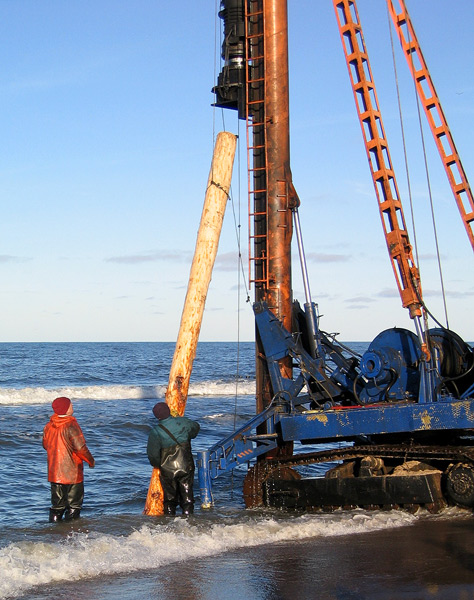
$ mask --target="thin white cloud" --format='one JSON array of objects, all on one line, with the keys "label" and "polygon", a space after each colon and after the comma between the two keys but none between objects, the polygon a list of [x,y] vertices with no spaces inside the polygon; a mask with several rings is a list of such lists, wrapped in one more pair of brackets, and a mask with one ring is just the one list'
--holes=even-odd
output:
[{"label": "thin white cloud", "polygon": [[369,304],[375,302],[375,299],[371,297],[357,296],[358,297],[349,298],[345,300],[345,303],[352,304],[352,305],[359,304]]},{"label": "thin white cloud", "polygon": [[18,263],[27,262],[32,260],[31,258],[15,256],[11,255],[0,255],[0,263]]},{"label": "thin white cloud", "polygon": [[189,252],[175,251],[156,251],[154,252],[149,252],[138,254],[118,256],[109,257],[104,260],[107,262],[111,262],[121,264],[139,264],[143,263],[164,261],[171,262],[186,262],[189,258]]},{"label": "thin white cloud", "polygon": [[353,303],[355,304],[348,305],[347,308],[349,310],[362,310],[367,308],[368,309],[369,308],[369,304],[367,303]]},{"label": "thin white cloud", "polygon": [[399,295],[398,289],[396,287],[392,289],[391,288],[387,288],[377,293],[377,296],[383,298],[391,298],[398,297]]},{"label": "thin white cloud", "polygon": [[307,260],[311,262],[322,263],[337,263],[348,262],[352,258],[346,254],[335,254],[323,253],[311,252],[306,255]]},{"label": "thin white cloud", "polygon": [[460,298],[458,299],[465,298],[470,298],[474,296],[474,291],[467,291],[463,292],[453,291],[447,291],[445,295],[451,298]]},{"label": "thin white cloud", "polygon": [[438,256],[434,253],[423,253],[419,255],[420,262],[425,261],[433,261],[438,259]]},{"label": "thin white cloud", "polygon": [[217,255],[214,267],[216,270],[228,272],[237,271],[235,270],[239,269],[238,254],[235,252],[226,252],[228,253],[219,254]]}]

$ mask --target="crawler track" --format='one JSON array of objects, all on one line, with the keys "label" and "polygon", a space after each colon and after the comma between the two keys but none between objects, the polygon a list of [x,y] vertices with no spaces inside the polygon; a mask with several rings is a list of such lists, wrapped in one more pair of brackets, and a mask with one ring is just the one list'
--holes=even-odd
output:
[{"label": "crawler track", "polygon": [[414,445],[410,446],[400,445],[361,445],[308,453],[303,453],[292,456],[271,458],[264,461],[270,466],[284,466],[289,467],[301,465],[347,460],[352,460],[369,456],[377,456],[383,458],[400,459],[404,461],[413,460],[430,462],[435,461],[460,462],[474,464],[474,448],[463,446],[424,446]]},{"label": "crawler track", "polygon": [[[319,506],[335,506],[335,501],[345,499],[340,505],[381,505],[415,507],[422,505],[437,511],[448,502],[467,507],[474,507],[474,448],[470,446],[458,446],[408,445],[398,444],[394,445],[363,445],[271,458],[261,461],[249,470],[244,486],[244,497],[247,508],[266,505],[288,508],[293,504],[295,508],[302,508],[301,501],[305,508]],[[389,476],[385,484],[378,475],[359,477],[340,475],[337,483],[324,478],[313,479],[311,483],[306,483],[292,467],[311,464],[357,460],[375,456],[393,465],[416,461],[432,466],[435,471],[417,473],[418,479],[412,473],[408,480],[403,477],[394,478]],[[407,490],[420,499],[414,503],[407,501]],[[393,486],[393,493],[386,495],[386,486]],[[369,501],[370,489],[374,489],[373,502]],[[346,491],[338,494],[343,487]]]}]

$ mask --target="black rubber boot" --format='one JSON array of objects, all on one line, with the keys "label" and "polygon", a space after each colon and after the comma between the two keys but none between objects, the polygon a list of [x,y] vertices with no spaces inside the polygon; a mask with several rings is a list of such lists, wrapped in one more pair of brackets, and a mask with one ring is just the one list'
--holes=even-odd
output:
[{"label": "black rubber boot", "polygon": [[62,520],[63,512],[64,514],[64,509],[54,509],[50,508],[49,513],[49,522],[51,523],[55,522],[59,522]]},{"label": "black rubber boot", "polygon": [[68,508],[65,513],[65,521],[69,521],[77,519],[80,517],[80,509],[78,508]]},{"label": "black rubber boot", "polygon": [[165,515],[175,515],[176,513],[176,506],[175,504],[167,503],[165,501],[163,511]]},{"label": "black rubber boot", "polygon": [[192,504],[185,504],[182,508],[182,513],[184,516],[188,516],[194,513],[194,505]]}]

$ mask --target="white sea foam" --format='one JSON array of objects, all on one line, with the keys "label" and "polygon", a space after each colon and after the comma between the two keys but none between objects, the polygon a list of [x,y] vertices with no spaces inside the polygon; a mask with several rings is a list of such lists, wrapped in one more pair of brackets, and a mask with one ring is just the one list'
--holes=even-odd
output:
[{"label": "white sea foam", "polygon": [[[155,399],[164,398],[167,385],[110,385],[106,386],[60,387],[52,389],[40,387],[16,388],[0,388],[0,405],[21,405],[51,403],[57,396],[66,396],[74,400],[88,399],[99,400],[138,399]],[[245,380],[240,383],[220,381],[208,381],[192,383],[189,389],[189,396],[234,396],[236,393],[241,396],[254,395],[255,391],[255,382],[251,380]]]},{"label": "white sea foam", "polygon": [[145,525],[126,536],[117,536],[89,533],[75,533],[62,542],[24,542],[14,543],[0,549],[0,569],[2,576],[0,583],[0,598],[4,599],[19,596],[34,586],[106,575],[151,570],[170,563],[219,554],[234,549],[281,542],[361,533],[408,525],[416,520],[415,516],[398,511],[366,513],[362,511],[354,511],[320,515],[305,515],[289,519],[259,518],[249,521],[230,524],[206,524],[205,528],[182,519],[176,519],[169,525]]}]

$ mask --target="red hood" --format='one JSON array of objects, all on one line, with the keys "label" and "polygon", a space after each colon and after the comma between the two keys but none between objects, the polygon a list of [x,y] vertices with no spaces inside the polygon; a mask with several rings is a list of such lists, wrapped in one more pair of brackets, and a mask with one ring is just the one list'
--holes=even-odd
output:
[{"label": "red hood", "polygon": [[71,415],[72,416],[60,416],[56,414],[53,414],[50,419],[50,422],[52,426],[56,428],[60,428],[71,423],[71,422],[76,421],[75,417]]}]

